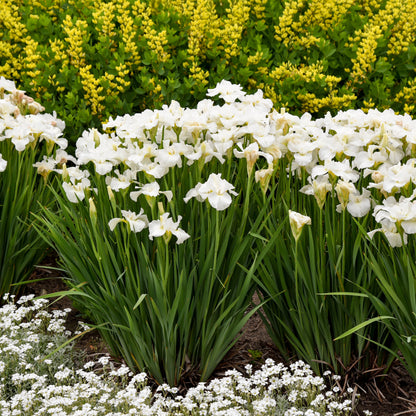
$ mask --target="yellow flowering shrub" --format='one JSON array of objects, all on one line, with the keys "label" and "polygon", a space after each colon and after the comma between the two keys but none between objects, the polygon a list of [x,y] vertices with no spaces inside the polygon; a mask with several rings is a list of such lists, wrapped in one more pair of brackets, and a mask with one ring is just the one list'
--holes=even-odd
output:
[{"label": "yellow flowering shrub", "polygon": [[348,108],[391,108],[415,114],[416,22],[416,0],[328,0],[289,0],[278,2],[261,0],[0,0],[0,75],[16,80],[18,86],[42,101],[49,112],[55,110],[66,121],[74,141],[85,127],[97,126],[111,115],[135,112],[148,108],[157,108],[174,99],[189,107],[204,98],[206,90],[224,78],[241,85],[250,93],[260,88],[278,106],[294,113],[311,112],[316,115]]}]

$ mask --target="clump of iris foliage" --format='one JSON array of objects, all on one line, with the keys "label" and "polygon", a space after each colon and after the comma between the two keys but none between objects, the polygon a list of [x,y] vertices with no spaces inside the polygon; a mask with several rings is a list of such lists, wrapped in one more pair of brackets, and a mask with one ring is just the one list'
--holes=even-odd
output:
[{"label": "clump of iris foliage", "polygon": [[16,89],[13,82],[0,77],[0,295],[9,292],[18,290],[20,284],[29,278],[35,264],[38,264],[45,254],[46,245],[34,228],[31,213],[39,211],[41,205],[46,206],[53,204],[53,194],[44,186],[45,172],[41,171],[41,175],[37,175],[33,165],[52,156],[66,162],[68,156],[64,150],[67,145],[67,140],[62,136],[65,125],[62,121],[56,118],[56,114],[43,113],[44,108],[22,91]]},{"label": "clump of iris foliage", "polygon": [[184,106],[193,106],[204,97],[206,89],[225,79],[241,85],[246,91],[253,92],[260,88],[277,108],[285,107],[296,116],[308,111],[316,116],[351,108],[369,108],[388,109],[415,114],[416,83],[415,78],[416,5],[414,0],[372,0],[288,1],[246,0],[223,1],[165,0],[65,0],[41,2],[30,0],[0,0],[2,18],[0,22],[0,74],[15,80],[22,89],[43,102],[49,112],[56,111],[69,127],[67,135],[72,144],[86,128],[99,126],[111,116],[135,113],[150,108],[158,108],[176,98]]},{"label": "clump of iris foliage", "polygon": [[5,303],[0,309],[0,326],[1,330],[0,345],[0,409],[3,416],[51,415],[72,416],[177,415],[208,415],[213,416],[230,415],[257,416],[273,414],[283,416],[346,416],[352,414],[351,389],[342,395],[337,384],[339,377],[326,374],[326,379],[315,376],[307,365],[299,361],[287,367],[267,359],[260,370],[254,371],[250,365],[246,366],[244,374],[234,370],[228,371],[223,378],[200,384],[188,390],[185,395],[178,395],[178,389],[164,384],[152,390],[145,373],[132,374],[128,367],[116,364],[104,355],[93,361],[86,361],[68,340],[73,335],[80,335],[85,328],[85,324],[80,323],[80,330],[73,334],[65,328],[65,319],[70,310],[46,309],[48,301],[44,299],[33,299],[34,295],[25,296],[15,301],[14,296],[5,295]]}]

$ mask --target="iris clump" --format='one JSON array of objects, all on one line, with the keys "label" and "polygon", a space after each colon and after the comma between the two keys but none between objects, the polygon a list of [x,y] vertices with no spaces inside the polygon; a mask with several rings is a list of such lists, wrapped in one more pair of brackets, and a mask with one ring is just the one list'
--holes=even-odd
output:
[{"label": "iris clump", "polygon": [[[44,113],[42,105],[16,87],[15,83],[0,76],[0,296],[7,292],[17,292],[33,271],[35,265],[41,261],[47,247],[32,225],[34,218],[31,213],[39,212],[40,205],[49,206],[54,203],[52,195],[45,185],[52,170],[59,161],[66,161],[71,158],[65,151],[68,141],[62,136],[65,125],[55,114]],[[36,168],[40,174],[36,175]]]}]

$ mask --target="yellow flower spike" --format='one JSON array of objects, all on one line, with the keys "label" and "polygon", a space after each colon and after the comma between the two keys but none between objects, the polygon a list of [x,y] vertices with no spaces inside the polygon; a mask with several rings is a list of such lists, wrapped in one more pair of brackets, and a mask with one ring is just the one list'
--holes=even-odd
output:
[{"label": "yellow flower spike", "polygon": [[[202,73],[200,68],[199,70],[199,57],[204,57],[206,50],[211,49],[215,38],[219,38],[219,20],[216,11],[214,2],[211,0],[202,0],[193,5],[193,12],[189,17],[191,18],[190,22],[188,40],[188,49],[187,51],[189,59],[185,66],[190,68],[191,75],[194,79],[198,79],[198,74]],[[187,3],[187,7],[190,8],[190,3]]]},{"label": "yellow flower spike", "polygon": [[115,52],[117,47],[114,39],[116,35],[116,24],[114,20],[113,20],[116,13],[116,5],[112,2],[102,2],[96,5],[96,9],[93,13],[93,22],[96,27],[103,36],[105,38],[110,40],[110,51]]},{"label": "yellow flower spike", "polygon": [[252,3],[252,11],[253,13],[259,21],[262,20],[264,21],[265,17],[266,17],[265,12],[266,7],[267,3],[267,0],[253,0]]},{"label": "yellow flower spike", "polygon": [[182,9],[176,10],[180,13],[181,13],[189,18],[192,16],[195,10],[196,5],[200,3],[195,0],[182,0]]},{"label": "yellow flower spike", "polygon": [[[378,12],[373,14],[364,27],[364,28],[356,32],[356,36],[354,39],[354,44],[359,43],[356,58],[352,60],[353,64],[353,69],[351,73],[351,78],[356,82],[361,82],[366,78],[367,73],[371,71],[371,64],[375,62],[377,58],[374,52],[377,46],[378,39],[382,38],[388,29],[398,21],[404,7],[402,0],[390,0],[386,2],[384,9],[379,9]],[[401,38],[401,36],[392,36],[393,46],[396,42],[396,38]],[[407,38],[406,32],[402,38]],[[348,45],[352,47],[353,43]],[[400,27],[399,31],[403,32]],[[409,1],[405,3],[410,4]],[[413,4],[412,8],[415,9]]]},{"label": "yellow flower spike", "polygon": [[37,64],[41,58],[41,56],[36,52],[38,45],[38,43],[32,39],[28,39],[26,46],[24,49],[24,53],[25,57],[23,61],[23,68],[27,70],[32,70],[36,68]]},{"label": "yellow flower spike", "polygon": [[63,21],[63,30],[67,36],[65,40],[68,44],[68,48],[67,53],[69,57],[71,65],[77,68],[81,68],[86,65],[85,58],[85,53],[83,50],[83,44],[88,41],[89,35],[87,30],[88,28],[87,22],[81,19],[77,20],[74,25],[70,16],[68,14]]},{"label": "yellow flower spike", "polygon": [[69,64],[69,60],[64,42],[61,40],[57,39],[51,40],[50,38],[49,43],[50,47],[53,54],[53,56],[51,56],[51,61],[54,62],[62,62],[63,65],[67,65]]},{"label": "yellow flower spike", "polygon": [[247,60],[247,65],[258,65],[258,64],[261,60],[263,57],[263,53],[258,51],[257,51],[255,55],[249,56]]},{"label": "yellow flower spike", "polygon": [[363,104],[365,106],[361,109],[366,113],[368,113],[368,110],[375,107],[375,103],[373,101],[371,97],[367,102],[367,100],[363,100]]},{"label": "yellow flower spike", "polygon": [[292,28],[295,18],[295,16],[304,5],[305,1],[303,0],[291,0],[285,3],[285,7],[279,19],[279,24],[275,28],[275,40],[282,42],[286,45],[284,46],[289,46],[289,39],[293,36]]},{"label": "yellow flower spike", "polygon": [[276,93],[275,89],[271,86],[270,85],[266,85],[264,89],[264,97],[273,100],[271,101],[277,105],[278,105],[281,103],[282,99],[281,95]]},{"label": "yellow flower spike", "polygon": [[4,62],[4,64],[0,66],[0,73],[5,77],[18,80],[21,76],[21,72],[23,68],[22,61],[23,50],[28,41],[32,40],[27,34],[27,29],[21,21],[19,10],[19,5],[17,2],[4,0],[0,4],[1,15],[0,24],[0,38],[2,38],[4,33],[7,33],[7,40],[0,40],[0,61]]},{"label": "yellow flower spike", "polygon": [[407,51],[409,45],[414,43],[416,39],[415,31],[416,21],[416,5],[414,1],[404,1],[401,7],[399,18],[392,29],[389,41],[387,55],[398,55]]},{"label": "yellow flower spike", "polygon": [[91,114],[95,115],[101,113],[105,108],[101,103],[105,98],[105,96],[99,94],[103,91],[103,87],[99,85],[101,80],[95,78],[90,71],[92,65],[88,65],[79,69],[79,73],[81,77],[81,83],[85,92],[84,95],[85,100],[87,101],[91,108]]},{"label": "yellow flower spike", "polygon": [[[136,4],[131,8],[130,2],[122,0],[118,0],[117,5],[117,22],[119,25],[125,52],[130,54],[130,58],[126,62],[129,68],[137,67],[140,63],[140,58],[136,41],[136,36],[139,29],[134,22],[134,10],[138,10],[135,8],[141,7],[141,4]],[[114,27],[113,28],[113,32],[115,29],[115,23],[113,22]],[[107,19],[111,18],[111,16],[108,16]],[[105,8],[105,3],[103,7]]]},{"label": "yellow flower spike", "polygon": [[416,101],[416,80],[410,80],[398,93],[394,99],[395,102],[399,102],[399,103],[404,101],[406,103],[405,106],[409,109],[412,105],[414,108],[413,104],[408,104]]},{"label": "yellow flower spike", "polygon": [[[140,15],[142,19],[142,28],[144,32],[143,35],[147,42],[150,50],[154,51],[158,58],[159,62],[167,62],[170,58],[170,54],[166,52],[168,46],[167,34],[165,29],[159,33],[155,30],[155,23],[151,20],[152,12],[152,8],[139,1],[136,1],[133,6],[133,11],[136,15]],[[126,35],[127,44],[133,54],[135,64],[139,66],[139,58],[133,37],[128,39]],[[131,25],[133,22],[131,19]]]},{"label": "yellow flower spike", "polygon": [[415,110],[415,106],[414,104],[410,104],[410,105],[406,103],[404,105],[404,112],[409,114],[414,112]]},{"label": "yellow flower spike", "polygon": [[220,37],[219,38],[223,44],[222,46],[226,60],[229,61],[232,57],[237,56],[240,52],[239,42],[241,38],[243,30],[250,17],[250,2],[246,0],[236,0],[230,4],[230,8],[226,9],[227,14],[226,18],[222,20],[223,25],[219,32]]}]

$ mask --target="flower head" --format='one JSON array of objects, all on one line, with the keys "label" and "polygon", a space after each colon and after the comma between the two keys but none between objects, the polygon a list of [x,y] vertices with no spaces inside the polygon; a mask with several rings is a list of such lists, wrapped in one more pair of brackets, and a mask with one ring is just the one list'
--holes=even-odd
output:
[{"label": "flower head", "polygon": [[371,231],[367,233],[370,238],[373,238],[376,232],[382,232],[385,236],[392,247],[402,247],[403,243],[407,244],[407,233],[399,233],[395,224],[389,220],[385,220],[381,222],[382,227]]},{"label": "flower head", "polygon": [[110,220],[108,224],[112,232],[116,225],[121,222],[126,222],[129,226],[131,231],[136,232],[134,233],[140,232],[148,226],[148,221],[147,217],[144,212],[142,208],[138,214],[131,211],[121,210],[123,218],[114,218]]},{"label": "flower head", "polygon": [[64,190],[69,201],[73,203],[77,203],[85,198],[85,191],[90,189],[91,182],[86,178],[82,178],[81,181],[76,181],[75,179],[71,178],[70,182],[63,182],[62,186]]},{"label": "flower head", "polygon": [[309,175],[308,180],[312,185],[306,185],[300,189],[300,192],[309,195],[314,195],[320,209],[322,209],[325,203],[327,193],[331,191],[332,187],[329,181],[327,174],[318,176],[314,180]]},{"label": "flower head", "polygon": [[236,99],[240,99],[245,96],[245,92],[242,91],[242,86],[233,84],[231,82],[226,80],[222,80],[219,84],[218,82],[214,89],[208,89],[207,96],[212,97],[218,95],[227,103],[233,103]]},{"label": "flower head", "polygon": [[165,236],[165,241],[168,242],[172,234],[176,236],[177,238],[176,244],[181,244],[191,236],[183,230],[178,227],[182,217],[178,215],[178,221],[174,222],[172,218],[169,217],[169,213],[164,213],[160,216],[159,220],[155,220],[149,223],[149,237],[152,241],[154,237],[158,237]]},{"label": "flower head", "polygon": [[350,196],[350,194],[357,193],[357,191],[353,183],[347,181],[341,180],[339,180],[336,185],[335,188],[340,204],[340,209],[343,211],[346,207],[348,203]]},{"label": "flower head", "polygon": [[303,227],[306,225],[311,225],[311,218],[308,216],[303,215],[297,212],[289,210],[289,220],[292,233],[292,234],[296,241],[297,242],[302,232]]},{"label": "flower head", "polygon": [[231,194],[238,195],[234,190],[233,192],[234,186],[224,179],[221,178],[221,174],[216,174],[212,173],[204,184],[198,183],[195,188],[193,188],[189,191],[184,199],[186,203],[190,198],[195,197],[199,200],[203,200],[208,199],[209,204],[218,211],[224,210],[229,207],[232,202]]},{"label": "flower head", "polygon": [[154,182],[148,183],[140,187],[138,191],[134,191],[130,193],[130,196],[132,200],[136,202],[140,194],[141,195],[142,194],[146,196],[146,198],[155,198],[160,194],[164,194],[166,197],[168,201],[172,201],[173,195],[172,191],[160,191],[160,185],[155,180]]},{"label": "flower head", "polygon": [[6,79],[4,76],[1,76],[0,79],[0,90],[11,92],[12,92],[16,91],[16,87],[14,82]]},{"label": "flower head", "polygon": [[273,164],[269,164],[267,169],[263,169],[255,171],[255,179],[256,183],[259,182],[263,193],[265,196],[269,185],[269,183],[274,171],[274,167]]}]

